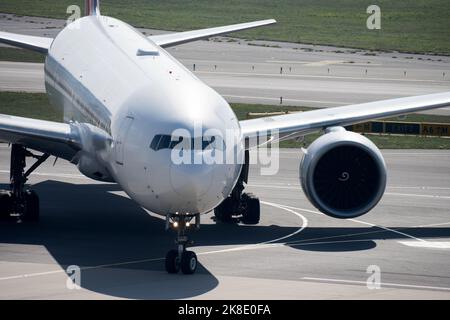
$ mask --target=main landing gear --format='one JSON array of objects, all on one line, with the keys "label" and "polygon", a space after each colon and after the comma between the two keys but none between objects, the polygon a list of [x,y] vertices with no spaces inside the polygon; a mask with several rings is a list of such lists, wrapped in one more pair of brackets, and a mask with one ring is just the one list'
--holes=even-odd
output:
[{"label": "main landing gear", "polygon": [[[17,144],[13,144],[11,150],[10,183],[10,190],[0,190],[0,213],[2,218],[15,218],[17,222],[37,222],[39,219],[39,198],[35,191],[26,189],[25,184],[30,174],[46,160],[48,159],[49,155],[45,154],[39,156],[32,153],[22,146]],[[26,157],[31,157],[37,160],[25,173],[26,161]]]},{"label": "main landing gear", "polygon": [[[176,243],[177,245],[177,249],[169,251],[166,256],[165,263],[166,271],[171,274],[177,273],[181,270],[183,274],[192,274],[196,271],[198,262],[196,254],[194,252],[186,250],[187,246],[192,244],[193,242],[188,239],[187,232],[188,228],[193,227],[198,230],[200,226],[200,214],[172,214],[166,216],[166,229],[173,228],[177,233]],[[194,224],[192,225],[192,220],[194,220]]]},{"label": "main landing gear", "polygon": [[248,182],[249,160],[249,154],[246,150],[245,159],[245,163],[242,168],[240,176],[236,185],[229,197],[224,200],[219,206],[215,208],[214,212],[216,220],[222,222],[227,222],[227,223],[239,220],[245,224],[254,225],[259,223],[260,219],[260,202],[257,197],[250,193],[242,193],[245,188],[244,184]]}]

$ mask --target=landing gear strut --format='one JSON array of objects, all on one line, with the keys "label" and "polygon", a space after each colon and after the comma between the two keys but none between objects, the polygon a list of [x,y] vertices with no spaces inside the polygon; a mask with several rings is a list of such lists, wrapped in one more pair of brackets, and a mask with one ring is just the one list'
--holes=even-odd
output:
[{"label": "landing gear strut", "polygon": [[[0,191],[0,208],[2,216],[7,218],[14,217],[19,223],[23,221],[34,222],[39,221],[39,199],[37,195],[34,191],[25,188],[25,184],[28,179],[28,176],[46,160],[47,160],[50,154],[44,154],[39,156],[32,153],[22,146],[17,144],[13,144],[11,150],[10,183],[10,190],[8,191],[4,190]],[[25,173],[26,161],[26,157],[31,157],[37,160]]]},{"label": "landing gear strut", "polygon": [[245,163],[242,168],[239,179],[229,197],[224,200],[219,206],[214,209],[214,213],[217,220],[221,222],[233,222],[235,217],[245,224],[249,224],[251,225],[258,224],[260,220],[260,202],[257,197],[250,193],[243,193],[245,185],[248,181],[249,163],[249,152],[245,151]]},{"label": "landing gear strut", "polygon": [[[169,251],[166,256],[165,263],[166,271],[171,274],[177,273],[181,270],[183,274],[191,274],[195,273],[198,264],[196,255],[194,252],[186,250],[187,246],[192,244],[193,242],[189,240],[187,233],[187,228],[193,227],[198,230],[200,226],[200,214],[172,214],[166,216],[166,229],[173,228],[177,233],[176,241],[177,249]],[[194,225],[190,222],[194,219]]]}]

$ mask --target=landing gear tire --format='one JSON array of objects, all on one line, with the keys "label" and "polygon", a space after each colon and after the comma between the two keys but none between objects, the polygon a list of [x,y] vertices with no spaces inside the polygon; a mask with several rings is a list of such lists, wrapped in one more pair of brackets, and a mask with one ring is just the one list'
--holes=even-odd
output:
[{"label": "landing gear tire", "polygon": [[245,186],[248,182],[248,177],[250,161],[250,154],[248,150],[245,153],[245,162],[242,167],[240,175],[236,184],[228,197],[216,208],[214,210],[216,221],[225,222],[242,222],[243,224],[254,225],[258,224],[260,220],[260,202],[257,197],[250,193],[243,193]]},{"label": "landing gear tire", "polygon": [[180,268],[179,254],[177,250],[170,250],[167,254],[165,260],[165,267],[166,271],[170,274],[175,274],[179,272]]},{"label": "landing gear tire", "polygon": [[8,191],[4,190],[0,190],[0,218],[2,219],[6,219],[10,217],[10,214],[12,210],[12,200],[11,193]]},{"label": "landing gear tire", "polygon": [[184,251],[182,255],[181,262],[181,269],[182,273],[187,275],[194,274],[197,268],[197,257],[195,253],[191,251]]},{"label": "landing gear tire", "polygon": [[26,190],[25,193],[25,211],[23,215],[23,220],[26,222],[38,222],[39,220],[39,212],[40,214],[39,205],[39,198],[36,192],[32,190]]},{"label": "landing gear tire", "polygon": [[214,214],[217,220],[221,222],[228,223],[232,221],[234,219],[232,218],[233,212],[233,199],[229,197],[224,200],[219,206],[214,209]]},{"label": "landing gear tire", "polygon": [[[18,144],[12,144],[11,149],[10,172],[10,191],[6,192],[1,192],[0,199],[0,206],[2,213],[7,212],[7,217],[14,217],[18,223],[25,222],[37,222],[39,219],[39,197],[35,192],[26,188],[26,183],[30,174],[44,162],[49,158],[50,154],[35,155],[24,147]],[[26,171],[26,161],[27,157],[37,159]]]},{"label": "landing gear tire", "polygon": [[233,216],[237,216],[240,220],[243,224],[254,225],[258,224],[260,221],[260,202],[257,197],[250,193],[244,193],[236,200],[235,198],[231,197],[226,198],[218,207],[214,209],[214,213],[217,221],[223,222],[227,223],[239,220],[233,218]]},{"label": "landing gear tire", "polygon": [[245,208],[243,211],[242,216],[242,220],[241,218],[242,223],[249,225],[254,225],[259,223],[260,221],[260,202],[258,198],[252,194],[251,193],[247,193],[242,195],[244,203]]},{"label": "landing gear tire", "polygon": [[[17,216],[17,212],[21,212],[20,213],[20,221],[25,222],[38,222],[40,210],[39,209],[39,198],[36,192],[32,190],[26,190],[24,191],[22,200],[18,201],[10,191],[0,190],[0,219],[10,220],[13,216]],[[20,210],[18,211],[18,207]]]}]

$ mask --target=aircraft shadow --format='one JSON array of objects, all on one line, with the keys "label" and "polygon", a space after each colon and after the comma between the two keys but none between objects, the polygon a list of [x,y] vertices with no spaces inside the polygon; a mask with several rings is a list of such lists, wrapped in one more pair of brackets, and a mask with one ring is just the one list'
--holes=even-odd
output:
[{"label": "aircraft shadow", "polygon": [[[78,265],[84,270],[82,274],[82,287],[95,292],[116,297],[139,299],[177,299],[198,296],[214,289],[219,284],[218,279],[200,264],[195,276],[169,275],[164,272],[164,257],[167,251],[173,247],[174,233],[164,231],[164,221],[148,214],[132,200],[114,193],[121,190],[114,184],[73,184],[54,181],[46,181],[33,186],[40,196],[41,204],[41,221],[37,224],[23,225],[7,222],[0,222],[0,243],[28,244],[43,245],[62,268],[66,269],[70,265]],[[293,249],[326,252],[368,250],[374,248],[378,239],[404,239],[401,235],[371,227],[342,228],[338,227],[308,227],[301,234],[287,240]],[[195,246],[243,245],[259,243],[295,232],[299,228],[276,226],[248,226],[216,223],[218,224],[203,224],[200,231],[194,234]],[[411,228],[402,230],[411,235],[423,238],[450,237],[450,228]]]}]

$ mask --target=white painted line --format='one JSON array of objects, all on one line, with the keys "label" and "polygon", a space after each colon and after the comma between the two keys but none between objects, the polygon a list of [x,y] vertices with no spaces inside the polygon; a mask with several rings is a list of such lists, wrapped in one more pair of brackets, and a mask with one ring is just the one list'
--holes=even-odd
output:
[{"label": "white painted line", "polygon": [[323,60],[321,61],[311,62],[305,65],[306,66],[310,67],[325,66],[340,64],[344,64],[345,61],[341,60]]},{"label": "white painted line", "polygon": [[445,156],[449,157],[450,155],[450,153],[446,151],[439,153],[420,152],[383,152],[382,151],[383,155],[396,156],[404,156],[402,155],[411,156]]},{"label": "white painted line", "polygon": [[355,219],[349,219],[349,221],[351,221],[362,224],[380,228],[390,232],[395,233],[399,235],[413,239],[421,242],[425,242],[425,240],[418,238],[400,231],[386,227],[379,225],[374,224],[367,222]]},{"label": "white painted line", "polygon": [[0,281],[12,280],[29,278],[41,276],[51,275],[55,274],[64,273],[66,272],[63,270],[55,270],[53,271],[52,271],[37,273],[24,274],[13,276],[6,277],[2,277],[1,276]]},{"label": "white painted line", "polygon": [[422,186],[389,186],[388,189],[411,189],[428,190],[450,190],[450,187],[440,187]]},{"label": "white painted line", "polygon": [[14,68],[16,69],[19,65],[19,67],[21,66],[25,68],[29,68],[31,67],[43,69],[44,68],[44,64],[42,63],[24,62],[14,62],[4,61],[0,61],[0,65],[1,67],[5,66],[9,66]]},{"label": "white painted line", "polygon": [[333,244],[348,243],[367,242],[371,241],[375,241],[375,239],[356,239],[352,240],[344,240],[328,241],[308,242],[300,242],[302,241],[296,242],[289,242],[284,245],[294,246],[293,247],[303,246],[322,245]]},{"label": "white painted line", "polygon": [[430,224],[422,225],[414,226],[411,228],[416,228],[433,227],[446,225],[450,225],[450,222],[446,222],[444,223],[438,223]]},{"label": "white painted line", "polygon": [[[283,207],[277,204],[265,202],[261,202],[267,205],[292,213],[298,217],[302,220],[302,224],[300,228],[293,232],[287,235],[271,240],[255,244],[247,245],[228,249],[211,251],[205,252],[197,253],[197,255],[204,255],[218,253],[223,253],[230,252],[247,250],[252,249],[261,249],[274,246],[281,246],[285,243],[274,243],[283,240],[298,234],[304,230],[307,226],[308,222],[306,218],[299,213],[289,209]],[[166,258],[149,258],[151,259],[146,259],[131,261],[108,264],[94,266],[82,267],[81,271],[91,270],[135,264],[148,262],[161,261]],[[45,272],[24,274],[13,276],[5,277],[1,277],[0,281],[23,279],[34,277],[44,276],[65,273],[65,270],[61,269]]]},{"label": "white painted line", "polygon": [[[351,103],[344,102],[326,101],[313,100],[297,99],[283,98],[283,101],[288,102],[309,103],[331,104],[341,106],[349,104],[353,104]],[[257,96],[259,97],[254,96],[232,95],[227,94],[223,94],[222,97],[227,98],[251,99],[258,100],[266,100],[279,102],[280,98],[269,97]]]},{"label": "white painted line", "polygon": [[390,196],[410,197],[424,198],[437,199],[450,200],[450,196],[443,196],[433,195],[417,194],[413,194],[395,193],[390,193],[388,192],[384,194]]},{"label": "white painted line", "polygon": [[[266,60],[267,63],[286,64],[298,64],[311,66],[312,63],[316,63],[318,62],[306,61],[292,61],[274,60]],[[351,63],[348,61],[337,61],[341,63],[335,63],[337,64],[347,66],[372,66],[370,67],[377,66],[382,66],[382,64],[376,63],[371,63],[357,62]]]},{"label": "white painted line", "polygon": [[[374,231],[344,235],[330,236],[326,237],[289,242],[280,243],[278,242],[298,234],[304,230],[308,224],[308,220],[302,215],[300,213],[289,209],[292,209],[323,215],[323,214],[317,211],[292,207],[268,202],[261,201],[261,203],[293,213],[302,220],[302,226],[297,230],[285,236],[271,240],[251,245],[242,246],[228,249],[211,251],[200,253],[197,255],[204,255],[218,253],[223,253],[247,250],[262,249],[287,245],[294,246],[303,246],[325,244],[348,243],[374,241],[376,239],[362,239],[352,240],[330,241],[317,242],[316,240],[320,240],[368,234],[378,233],[382,231]],[[162,261],[166,258],[151,258],[149,259],[145,259],[93,266],[85,267],[81,268],[81,270],[91,270],[142,263],[149,262]],[[34,277],[65,273],[65,270],[62,269],[45,272],[25,274],[0,278],[0,281],[23,279]],[[431,287],[423,286],[401,285],[384,283],[385,286],[404,286],[412,288],[446,290],[450,290],[449,288]],[[325,279],[317,278],[301,278],[305,280],[340,281],[341,282],[346,280]],[[378,227],[392,232],[399,233],[398,231],[383,227],[377,226]],[[371,225],[375,226],[375,225],[352,219],[352,221]],[[406,236],[421,240],[413,237],[405,234]],[[364,284],[366,282],[360,282]]]},{"label": "white painted line", "polygon": [[302,226],[296,231],[286,236],[262,243],[263,244],[267,244],[277,242],[283,240],[284,240],[298,234],[304,230],[307,226],[308,224],[308,220],[301,214],[289,208],[286,208],[281,205],[273,203],[262,201],[261,202],[261,203],[267,205],[287,211],[295,215],[301,219],[302,221]]},{"label": "white painted line", "polygon": [[450,242],[427,241],[423,242],[417,241],[399,241],[399,243],[410,247],[422,248],[435,249],[450,249]]},{"label": "white painted line", "polygon": [[312,61],[302,61],[298,60],[296,61],[290,60],[292,61],[286,60],[267,60],[264,62],[271,64],[305,64],[312,63]]},{"label": "white painted line", "polygon": [[317,211],[301,208],[286,205],[282,205],[283,207],[301,211],[315,214],[325,216],[324,214],[318,211]]},{"label": "white painted line", "polygon": [[300,185],[296,186],[286,186],[270,185],[266,185],[252,184],[248,184],[249,187],[269,188],[280,189],[288,189],[297,190],[301,188]]},{"label": "white painted line", "polygon": [[[400,189],[421,190],[430,190],[449,191],[450,187],[442,187],[420,186],[410,186],[412,187],[404,186],[388,186],[387,189]],[[254,187],[269,188],[290,189],[296,189],[301,188],[300,184],[284,184],[280,183],[275,185],[259,184],[248,184],[248,186]],[[433,196],[434,198],[433,194],[428,196]],[[425,196],[423,195],[418,195],[421,196]]]},{"label": "white painted line", "polygon": [[[419,248],[450,249],[450,242],[441,242],[429,241],[421,239],[397,230],[378,225],[355,219],[347,219],[350,221],[375,227],[407,237],[412,239],[415,241],[398,241],[398,243],[409,246]],[[326,238],[334,238],[346,237],[376,233],[380,231],[373,231],[371,232],[358,233],[356,234],[341,235]],[[417,228],[438,226],[445,225],[449,225],[450,221],[445,223],[441,223],[419,226],[408,227],[403,229]],[[322,212],[304,209],[282,205],[284,207],[295,209],[302,211],[320,215],[324,215]],[[295,242],[285,243],[293,246],[302,245],[303,241],[297,241]],[[325,237],[323,238],[309,239],[304,241],[322,240],[326,239]],[[369,241],[368,239],[363,241]],[[347,241],[351,242],[352,240]]]},{"label": "white painted line", "polygon": [[[351,221],[357,223],[367,225],[374,227],[380,228],[387,231],[401,235],[405,237],[413,239],[422,242],[426,242],[425,240],[418,238],[400,231],[386,227],[379,225],[374,224],[360,220],[354,219],[347,219],[347,221]],[[324,214],[318,211],[309,210],[296,207],[287,206],[283,205],[283,207],[289,208],[306,212],[322,215],[324,215]]]},{"label": "white painted line", "polygon": [[286,208],[281,205],[273,203],[261,201],[261,203],[270,206],[292,213],[298,217],[302,220],[302,224],[300,228],[293,232],[285,236],[281,237],[271,240],[255,244],[246,245],[228,249],[209,251],[208,252],[196,253],[199,255],[203,255],[220,253],[233,252],[247,250],[261,249],[271,247],[279,246],[283,246],[287,243],[278,243],[279,241],[284,240],[300,233],[306,228],[308,224],[308,220],[301,214],[293,210]]},{"label": "white painted line", "polygon": [[326,244],[346,242],[350,242],[371,241],[375,241],[378,239],[364,239],[346,240],[326,241],[320,242],[317,240],[325,240],[342,238],[358,236],[364,235],[368,235],[387,232],[384,230],[377,230],[375,231],[360,232],[354,233],[344,234],[332,236],[327,236],[307,239],[295,241],[286,242],[284,245],[293,246],[297,246],[305,244],[307,245],[316,244]]},{"label": "white painted line", "polygon": [[[32,175],[43,176],[47,176],[63,178],[71,178],[82,179],[91,180],[91,179],[85,176],[77,174],[72,174],[54,173],[49,173],[37,172],[33,172]],[[8,170],[0,170],[0,174],[10,174],[10,171]]]},{"label": "white painted line", "polygon": [[[96,266],[84,267],[80,268],[81,271],[98,269],[112,267],[127,265],[132,264],[137,264],[146,262],[150,262],[164,260],[164,258],[156,258],[152,259],[147,259],[132,261],[116,263],[100,265]],[[45,272],[25,274],[0,278],[0,281],[20,279],[30,278],[34,277],[50,275],[57,274],[66,273],[65,270],[61,269],[60,270],[56,270]]]},{"label": "white painted line", "polygon": [[357,80],[360,81],[360,80],[367,81],[369,80],[374,81],[383,81],[406,82],[415,82],[438,83],[447,84],[450,82],[447,80],[415,79],[395,78],[364,77],[341,76],[319,75],[303,75],[295,74],[263,73],[236,72],[227,72],[223,71],[219,72],[215,71],[197,71],[193,73],[200,74],[231,75],[240,76],[260,76],[267,77],[290,78],[307,78],[330,79]]},{"label": "white painted line", "polygon": [[[394,283],[381,283],[381,287],[396,287],[403,288],[422,289],[437,290],[446,291],[450,291],[450,288],[446,287],[423,286],[417,285],[400,284]],[[361,284],[365,286],[367,285],[367,281],[355,281],[351,280],[333,279],[323,278],[307,277],[303,277],[300,279],[309,281],[328,282],[340,283],[349,284]]]},{"label": "white painted line", "polygon": [[[382,151],[383,156],[384,155],[401,156],[405,155],[406,156],[443,156],[450,157],[450,152],[446,151],[438,152],[396,152]],[[297,155],[301,154],[301,150],[299,148],[298,151],[292,151],[291,152],[289,148],[280,148],[279,150],[280,154],[297,154]]]},{"label": "white painted line", "polygon": [[[423,194],[412,194],[396,193],[392,193],[386,192],[385,195],[390,196],[414,197],[422,198],[439,199],[446,200],[450,200],[450,196],[429,195]],[[282,189],[299,190],[301,189],[300,185],[296,186],[289,186],[269,185],[249,184],[250,187],[265,188]]]}]

